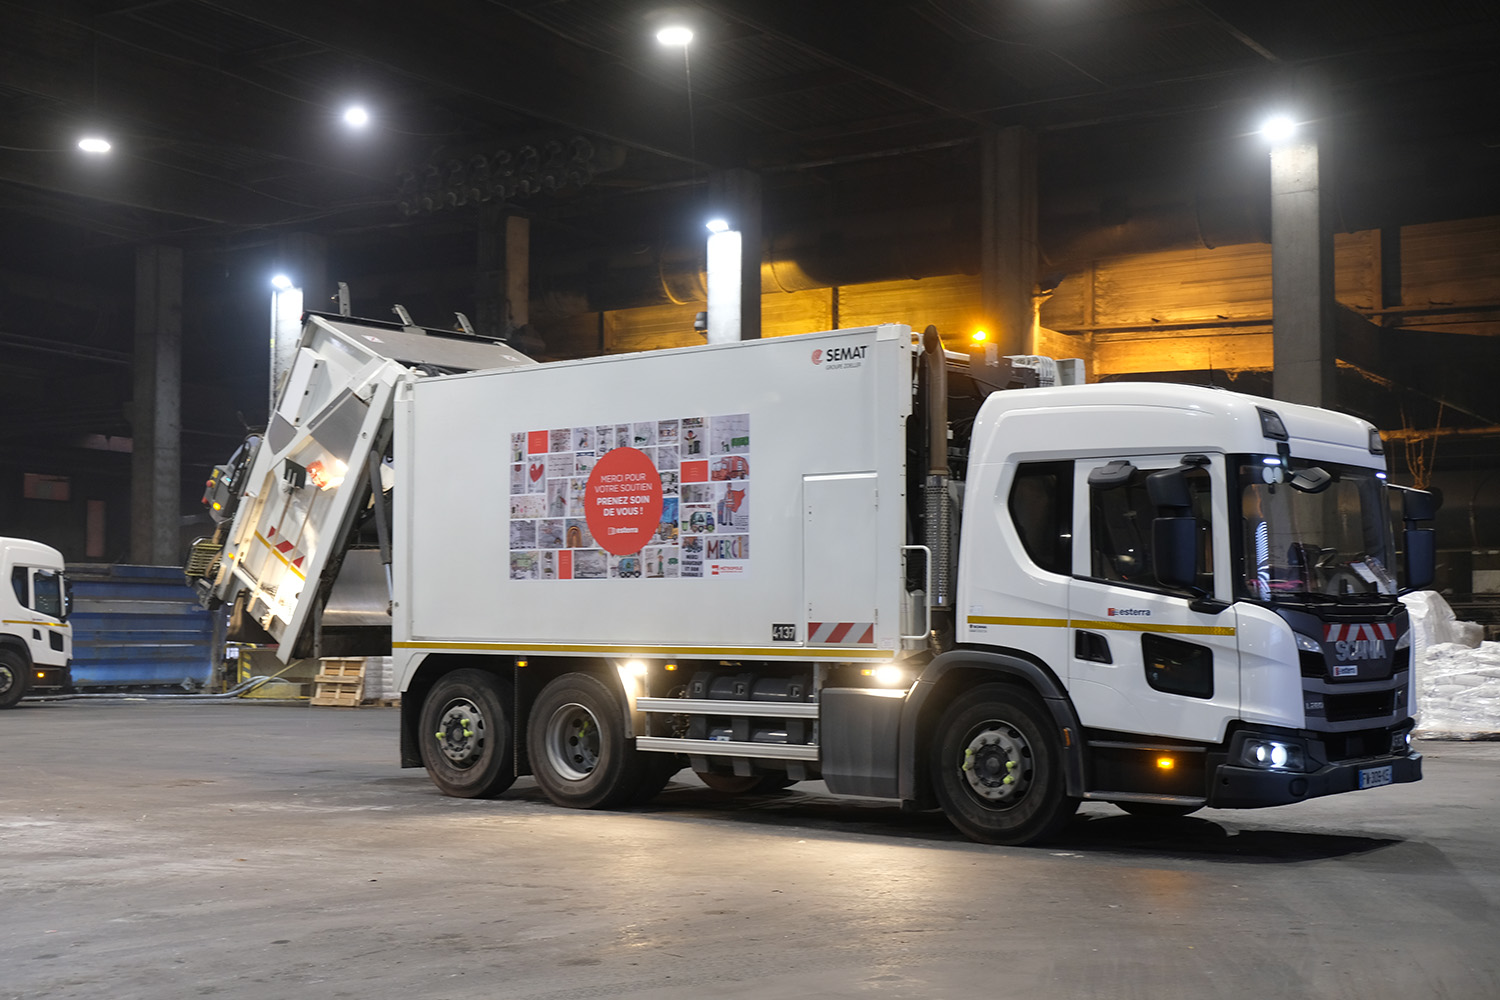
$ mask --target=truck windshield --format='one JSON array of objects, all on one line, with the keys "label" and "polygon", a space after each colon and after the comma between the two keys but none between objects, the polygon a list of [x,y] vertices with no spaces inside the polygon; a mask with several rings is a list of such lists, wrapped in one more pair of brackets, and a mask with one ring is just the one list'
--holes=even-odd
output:
[{"label": "truck windshield", "polygon": [[1398,586],[1387,568],[1390,550],[1385,482],[1375,470],[1332,464],[1279,459],[1274,456],[1244,456],[1237,464],[1242,523],[1239,551],[1244,572],[1236,574],[1237,596],[1270,601],[1358,595],[1395,595]]}]

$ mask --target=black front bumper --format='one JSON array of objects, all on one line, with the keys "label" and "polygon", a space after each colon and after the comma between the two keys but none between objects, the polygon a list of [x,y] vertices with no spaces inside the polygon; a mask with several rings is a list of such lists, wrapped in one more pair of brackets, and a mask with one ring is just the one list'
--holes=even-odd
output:
[{"label": "black front bumper", "polygon": [[1387,767],[1391,768],[1391,784],[1415,782],[1422,779],[1422,754],[1413,752],[1402,755],[1327,764],[1317,771],[1304,773],[1262,769],[1221,763],[1213,773],[1207,805],[1218,808],[1250,808],[1287,804],[1330,794],[1361,790],[1361,773]]}]

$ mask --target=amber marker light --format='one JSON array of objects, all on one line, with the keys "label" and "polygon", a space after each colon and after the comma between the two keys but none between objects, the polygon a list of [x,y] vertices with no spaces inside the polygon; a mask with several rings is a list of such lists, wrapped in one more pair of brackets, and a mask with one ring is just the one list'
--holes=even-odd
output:
[{"label": "amber marker light", "polygon": [[971,340],[976,343],[983,343],[987,340],[988,336],[987,332],[983,330],[976,330],[971,335]]},{"label": "amber marker light", "polygon": [[1161,757],[1156,760],[1156,765],[1160,770],[1169,771],[1175,769],[1175,759],[1168,757]]}]

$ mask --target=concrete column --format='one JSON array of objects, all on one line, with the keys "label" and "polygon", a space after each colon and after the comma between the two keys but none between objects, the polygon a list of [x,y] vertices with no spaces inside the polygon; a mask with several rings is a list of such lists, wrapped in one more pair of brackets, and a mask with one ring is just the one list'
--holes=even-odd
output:
[{"label": "concrete column", "polygon": [[[700,224],[715,216],[723,217],[740,236],[739,293],[739,339],[759,339],[761,335],[762,189],[760,175],[748,170],[738,168],[712,172],[709,177],[707,214]],[[710,331],[714,329],[716,321],[711,307],[709,313]]]},{"label": "concrete column", "polygon": [[507,213],[503,205],[491,203],[481,207],[477,243],[477,270],[474,325],[477,335],[503,339],[529,323],[529,218]]},{"label": "concrete column", "polygon": [[1276,399],[1319,406],[1336,405],[1334,260],[1330,213],[1333,198],[1324,198],[1320,189],[1320,153],[1316,137],[1294,138],[1271,148],[1271,193],[1273,312],[1273,394]]},{"label": "concrete column", "polygon": [[301,314],[304,310],[331,313],[338,313],[336,289],[327,276],[327,241],[323,236],[307,233],[285,233],[278,238],[276,267],[292,282],[292,289],[273,295],[270,357],[269,396],[272,407],[282,377],[290,368],[301,333]]},{"label": "concrete column", "polygon": [[134,365],[131,532],[131,561],[142,565],[173,565],[181,563],[179,536],[181,483],[180,427],[182,294],[182,250],[163,246],[144,246],[136,253]]},{"label": "concrete column", "polygon": [[1036,309],[1037,234],[1036,146],[1034,134],[1023,126],[987,130],[982,137],[981,198],[981,307],[990,337],[1001,355],[1032,354]]}]

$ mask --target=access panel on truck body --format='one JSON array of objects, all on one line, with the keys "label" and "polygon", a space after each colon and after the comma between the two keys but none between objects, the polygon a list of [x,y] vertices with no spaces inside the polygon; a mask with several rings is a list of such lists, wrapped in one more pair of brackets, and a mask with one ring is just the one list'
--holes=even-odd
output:
[{"label": "access panel on truck body", "polygon": [[912,337],[907,326],[879,327],[587,360],[412,383],[396,402],[396,501],[397,655],[437,649],[577,653],[633,650],[646,655],[865,658],[890,657],[899,646],[905,419],[910,411]]}]

